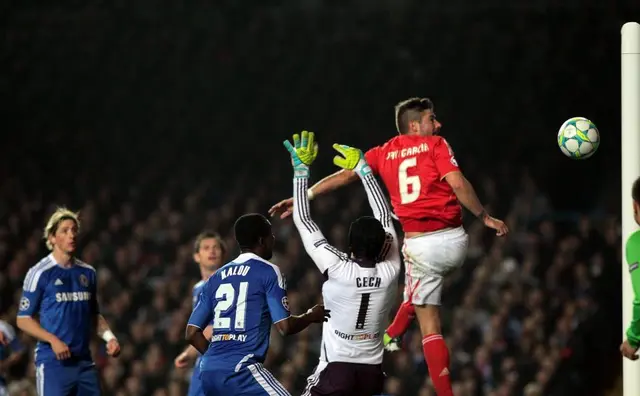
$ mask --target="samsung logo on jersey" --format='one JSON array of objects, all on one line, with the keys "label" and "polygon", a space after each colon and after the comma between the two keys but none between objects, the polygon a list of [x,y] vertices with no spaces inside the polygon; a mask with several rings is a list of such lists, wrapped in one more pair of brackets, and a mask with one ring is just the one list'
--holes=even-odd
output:
[{"label": "samsung logo on jersey", "polygon": [[85,301],[89,301],[91,298],[91,292],[60,292],[56,294],[56,302],[68,302]]},{"label": "samsung logo on jersey", "polygon": [[228,268],[224,269],[224,267],[221,271],[221,278],[224,279],[229,276],[235,275],[240,276],[246,276],[250,269],[250,267],[249,266],[241,265],[233,265]]}]

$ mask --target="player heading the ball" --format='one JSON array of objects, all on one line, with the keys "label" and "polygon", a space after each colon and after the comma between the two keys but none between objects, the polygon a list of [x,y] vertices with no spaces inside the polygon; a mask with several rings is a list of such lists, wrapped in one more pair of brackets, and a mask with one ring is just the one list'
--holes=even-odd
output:
[{"label": "player heading the ball", "polygon": [[[467,251],[468,237],[462,225],[462,204],[488,227],[495,230],[498,236],[506,235],[509,229],[503,222],[489,215],[478,198],[471,184],[462,174],[450,145],[443,137],[439,136],[442,125],[436,118],[433,104],[428,98],[411,98],[396,104],[395,115],[398,135],[366,152],[365,158],[373,174],[379,175],[388,190],[392,205],[405,233],[403,251],[405,258],[405,285],[404,302],[400,307],[392,324],[387,330],[384,341],[390,350],[399,347],[398,338],[405,332],[414,316],[418,319],[423,337],[423,353],[428,364],[430,377],[439,396],[452,395],[449,372],[449,352],[441,333],[439,305],[445,276],[462,265]],[[321,180],[306,193],[311,197],[322,194],[358,179],[357,172],[344,169]],[[281,217],[287,217],[292,211],[293,199],[287,199],[273,206],[270,211],[273,216],[278,211],[285,210]]]}]

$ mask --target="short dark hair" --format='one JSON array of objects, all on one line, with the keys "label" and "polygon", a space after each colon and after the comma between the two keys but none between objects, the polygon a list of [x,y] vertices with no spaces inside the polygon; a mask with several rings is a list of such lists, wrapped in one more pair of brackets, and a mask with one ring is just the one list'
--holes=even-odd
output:
[{"label": "short dark hair", "polygon": [[370,260],[375,262],[379,261],[380,255],[386,240],[386,234],[382,225],[376,218],[369,216],[363,216],[354,221],[351,225],[349,231],[349,240],[350,252],[357,258]]},{"label": "short dark hair", "polygon": [[416,121],[420,121],[423,112],[427,110],[433,110],[434,106],[432,101],[427,98],[421,98],[415,97],[402,101],[395,106],[395,110],[396,126],[399,133],[404,134],[408,132],[410,122]]},{"label": "short dark hair", "polygon": [[196,236],[194,244],[194,254],[199,252],[202,241],[206,239],[216,239],[221,249],[223,257],[225,256],[227,251],[226,245],[224,241],[218,233],[210,230],[205,230]]},{"label": "short dark hair", "polygon": [[640,177],[634,181],[632,188],[632,199],[636,202],[640,204]]},{"label": "short dark hair", "polygon": [[259,243],[261,238],[268,237],[272,232],[271,224],[266,217],[258,213],[251,213],[240,216],[235,222],[234,227],[235,238],[240,248],[250,249],[256,247]]}]

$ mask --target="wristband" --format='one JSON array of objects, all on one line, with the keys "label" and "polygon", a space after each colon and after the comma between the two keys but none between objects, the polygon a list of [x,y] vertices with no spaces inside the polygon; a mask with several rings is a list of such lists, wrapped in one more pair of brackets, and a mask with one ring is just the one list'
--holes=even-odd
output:
[{"label": "wristband", "polygon": [[110,341],[116,338],[114,334],[111,330],[108,330],[103,333],[102,338],[104,341],[108,343]]},{"label": "wristband", "polygon": [[313,200],[313,199],[315,195],[312,189],[310,187],[307,192],[308,200]]},{"label": "wristband", "polygon": [[488,217],[488,213],[483,209],[477,216],[478,219],[483,220],[487,217]]}]

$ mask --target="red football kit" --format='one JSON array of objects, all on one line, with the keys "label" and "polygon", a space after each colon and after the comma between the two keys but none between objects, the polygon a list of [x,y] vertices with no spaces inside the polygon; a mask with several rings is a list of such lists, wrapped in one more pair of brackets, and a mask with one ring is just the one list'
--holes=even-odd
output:
[{"label": "red football kit", "polygon": [[365,157],[373,172],[381,177],[389,193],[392,206],[402,225],[404,232],[430,232],[452,227],[462,226],[462,210],[454,192],[444,178],[449,172],[460,171],[453,152],[444,138],[440,136],[399,135],[391,139],[384,144],[373,148],[366,152]]}]

